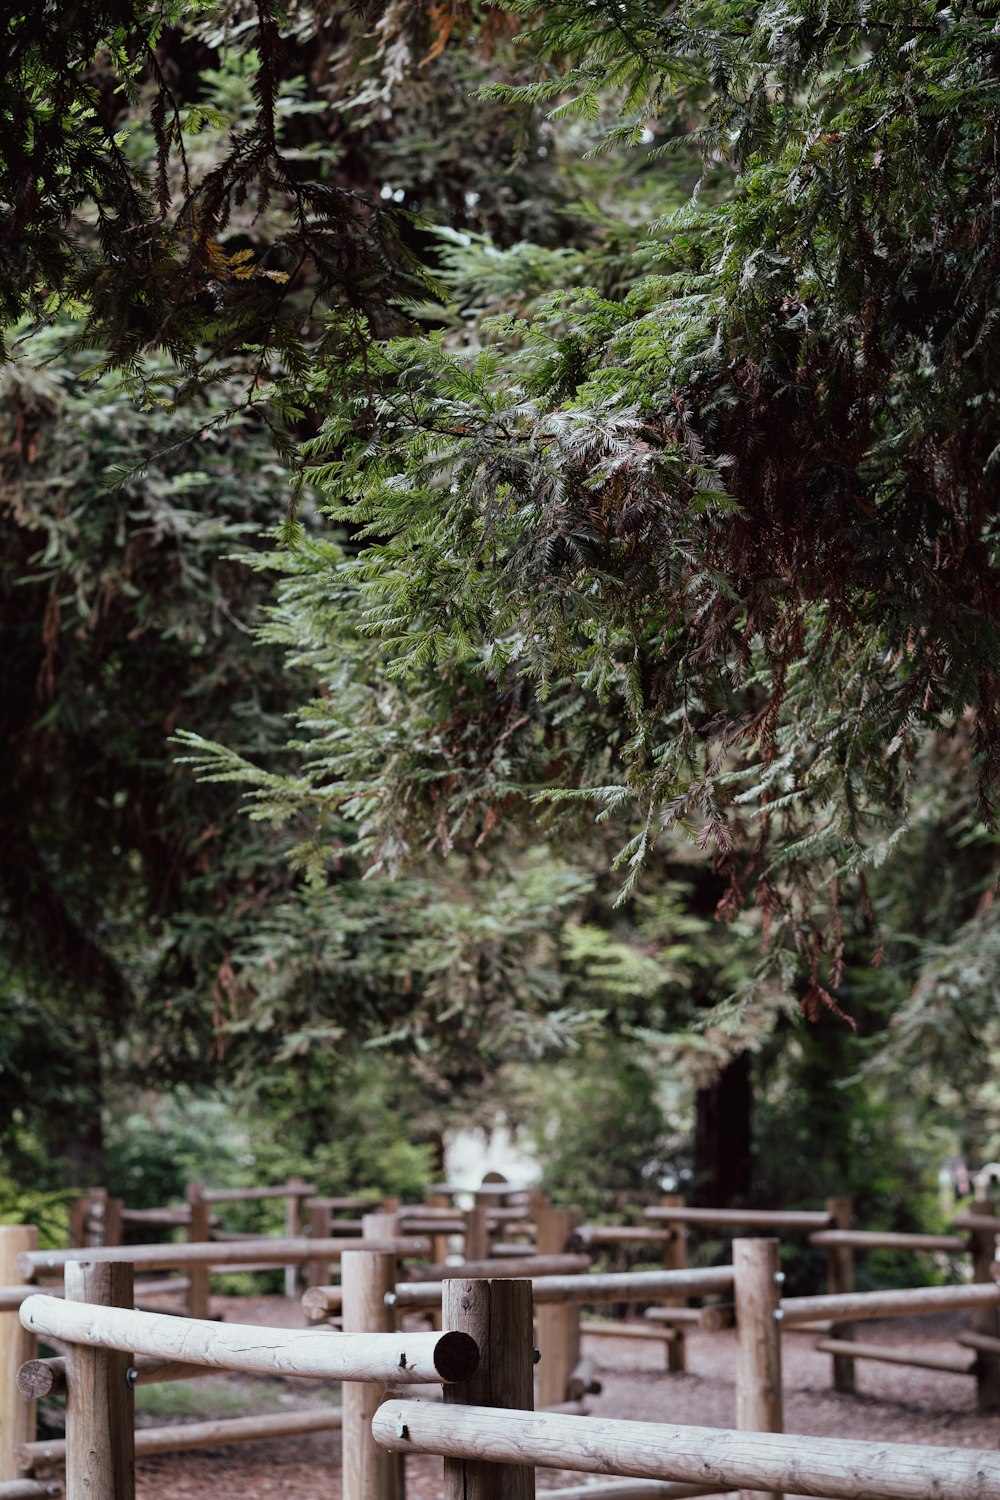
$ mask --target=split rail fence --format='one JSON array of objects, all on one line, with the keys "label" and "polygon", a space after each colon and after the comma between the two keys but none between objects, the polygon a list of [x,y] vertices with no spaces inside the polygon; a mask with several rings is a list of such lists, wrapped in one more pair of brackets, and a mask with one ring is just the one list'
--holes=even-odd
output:
[{"label": "split rail fence", "polygon": [[[347,1319],[345,1284],[329,1286],[331,1266],[362,1249],[383,1254],[382,1292],[356,1325],[357,1331],[393,1329],[406,1312],[429,1311],[438,1329],[455,1280],[489,1276],[493,1285],[530,1276],[535,1306],[536,1344],[546,1352],[538,1371],[538,1405],[553,1415],[580,1413],[582,1396],[599,1391],[593,1360],[581,1354],[581,1337],[605,1328],[619,1336],[647,1336],[647,1326],[581,1322],[581,1308],[635,1301],[653,1303],[646,1315],[649,1334],[666,1340],[669,1368],[684,1368],[684,1327],[736,1327],[738,1349],[742,1347],[741,1326],[750,1316],[736,1291],[737,1246],[733,1266],[696,1270],[685,1265],[688,1226],[809,1233],[812,1241],[827,1251],[830,1292],[826,1297],[779,1299],[773,1310],[776,1329],[819,1334],[818,1348],[832,1355],[835,1383],[852,1390],[854,1359],[877,1359],[976,1377],[980,1410],[1000,1408],[1000,1327],[993,1258],[1000,1223],[984,1196],[955,1223],[964,1236],[899,1235],[853,1230],[847,1200],[831,1200],[823,1213],[768,1213],[689,1208],[676,1197],[647,1212],[650,1223],[636,1227],[580,1226],[578,1213],[548,1208],[540,1195],[514,1194],[506,1184],[483,1185],[474,1208],[460,1213],[449,1202],[450,1188],[419,1205],[385,1204],[396,1211],[331,1225],[329,1214],[369,1200],[324,1199],[310,1206],[311,1185],[295,1179],[296,1202],[327,1214],[307,1217],[311,1235],[37,1252],[30,1229],[0,1229],[0,1312],[17,1309],[33,1292],[32,1284],[63,1273],[84,1260],[99,1266],[125,1263],[146,1274],[180,1269],[200,1292],[198,1303],[208,1313],[208,1278],[212,1270],[261,1264],[308,1270],[304,1305],[311,1319]],[[855,1293],[853,1254],[874,1247],[972,1254],[973,1284],[876,1293]],[[17,1365],[31,1366],[30,1334],[4,1340],[0,1326],[0,1498],[51,1493],[51,1482],[20,1471],[15,1452],[34,1469],[63,1451],[50,1444],[31,1448],[30,1403],[11,1410],[2,1393]],[[852,1324],[874,1317],[898,1316],[969,1307],[974,1317],[955,1357],[857,1342]],[[139,1453],[307,1430],[335,1424],[336,1412],[199,1424],[137,1435]],[[586,1252],[624,1243],[661,1252],[663,1271],[594,1275]],[[194,1372],[189,1361],[154,1359],[141,1352],[132,1367],[134,1381],[187,1378]],[[59,1362],[36,1362],[23,1379],[30,1395],[52,1394],[67,1377]],[[769,1246],[775,1288],[780,1288],[777,1241],[751,1240],[736,1245]],[[466,1263],[455,1266],[446,1260],[454,1236],[464,1236]],[[758,1375],[739,1369],[736,1384],[745,1392]],[[770,1432],[780,1430],[780,1415],[765,1426],[756,1395],[757,1423]],[[431,1264],[411,1264],[400,1281],[399,1262],[431,1256]],[[698,1308],[687,1305],[693,1296],[727,1298]],[[288,1183],[278,1188],[237,1191],[274,1196],[286,1194]],[[336,1231],[328,1238],[317,1231],[328,1225]]]},{"label": "split rail fence", "polygon": [[[639,1423],[532,1411],[532,1372],[535,1359],[532,1283],[521,1279],[450,1278],[441,1284],[445,1332],[399,1332],[385,1328],[395,1257],[390,1253],[351,1251],[342,1256],[344,1317],[367,1325],[362,1329],[292,1331],[218,1324],[134,1311],[130,1265],[108,1260],[67,1264],[65,1300],[35,1293],[20,1308],[24,1329],[63,1342],[67,1351],[60,1370],[67,1396],[66,1487],[69,1500],[134,1500],[133,1386],[140,1375],[139,1360],[194,1364],[207,1369],[295,1375],[343,1382],[344,1500],[400,1500],[404,1454],[442,1455],[445,1500],[531,1500],[536,1467],[602,1475],[610,1482],[587,1489],[589,1500],[645,1495],[794,1493],[851,1500],[996,1500],[1000,1493],[1000,1454],[989,1452],[789,1436],[781,1433],[781,1345],[776,1240],[736,1241],[730,1279],[737,1311],[738,1397],[736,1430]],[[441,1385],[443,1404],[401,1398],[396,1387]],[[49,1493],[43,1482],[26,1479],[0,1493],[9,1499]],[[576,1500],[580,1488],[549,1492],[549,1500]],[[572,1294],[541,1287],[542,1301]]]}]

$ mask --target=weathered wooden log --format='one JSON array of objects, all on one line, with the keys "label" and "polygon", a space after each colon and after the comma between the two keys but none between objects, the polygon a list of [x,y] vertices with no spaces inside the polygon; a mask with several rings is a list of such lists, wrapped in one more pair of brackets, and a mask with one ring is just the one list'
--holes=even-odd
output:
[{"label": "weathered wooden log", "polygon": [[[81,1344],[75,1343],[66,1358],[67,1382],[65,1455],[67,1500],[135,1500],[134,1440],[134,1396],[126,1375],[132,1357],[128,1343],[109,1348],[100,1339]],[[46,1298],[70,1324],[76,1316],[94,1327],[105,1319],[146,1317],[131,1310],[134,1297],[132,1267],[126,1263],[75,1262],[66,1267],[64,1302]],[[23,1304],[20,1316],[26,1326],[31,1322],[25,1315],[30,1302]]]},{"label": "weathered wooden log", "polygon": [[[447,1218],[431,1216],[427,1214],[400,1219],[401,1232],[409,1234],[432,1235],[436,1236],[449,1235],[465,1236],[467,1232],[467,1220],[465,1216],[450,1213]],[[482,1222],[487,1223],[485,1217]]]},{"label": "weathered wooden log", "polygon": [[[976,1353],[976,1376],[977,1410],[984,1412],[1000,1411],[1000,1359],[981,1348]],[[993,1228],[973,1228],[971,1236],[972,1272],[974,1284],[990,1284],[993,1280],[993,1260],[995,1252],[997,1230]],[[981,1334],[992,1337],[1000,1337],[1000,1315],[995,1305],[985,1302],[974,1309],[971,1321],[973,1330]],[[972,1217],[987,1217],[990,1209],[988,1197],[977,1188]]]},{"label": "weathered wooden log", "polygon": [[[0,1482],[14,1481],[19,1477],[16,1450],[24,1442],[33,1438],[35,1430],[35,1406],[18,1395],[16,1375],[21,1365],[37,1354],[36,1341],[30,1331],[24,1329],[18,1318],[18,1310],[24,1299],[16,1300],[14,1294],[22,1289],[4,1286],[6,1296],[0,1306]],[[0,1283],[14,1282],[19,1274],[15,1265],[21,1254],[35,1251],[38,1241],[37,1227],[23,1225],[2,1225],[0,1229]]]},{"label": "weathered wooden log", "polygon": [[719,1490],[754,1489],[841,1500],[968,1500],[993,1500],[1000,1491],[1000,1453],[989,1451],[744,1432],[695,1426],[674,1426],[534,1412],[507,1412],[484,1407],[462,1408],[395,1399],[381,1405],[372,1425],[378,1440],[397,1451],[474,1458],[486,1462],[529,1465],[605,1475],[686,1481]]},{"label": "weathered wooden log", "polygon": [[491,1257],[477,1261],[467,1261],[457,1264],[448,1263],[419,1265],[407,1272],[408,1284],[431,1283],[456,1277],[473,1278],[534,1278],[541,1275],[563,1275],[590,1271],[591,1257],[577,1254],[560,1254],[525,1256],[521,1253],[520,1257]]},{"label": "weathered wooden log", "polygon": [[[259,1414],[251,1417],[169,1425],[161,1428],[141,1428],[135,1432],[135,1457],[140,1458],[161,1454],[336,1430],[342,1427],[342,1414],[339,1408],[330,1407],[312,1411],[263,1415]],[[65,1461],[66,1445],[64,1440],[55,1439],[47,1442],[33,1442],[20,1449],[26,1467],[36,1468]]]},{"label": "weathered wooden log", "polygon": [[975,1374],[975,1360],[968,1357],[964,1358],[957,1355],[939,1354],[893,1346],[884,1346],[839,1340],[819,1340],[814,1347],[821,1352],[839,1355],[847,1355],[853,1358],[967,1376]]},{"label": "weathered wooden log", "polygon": [[988,1205],[978,1205],[974,1204],[971,1211],[957,1215],[953,1221],[953,1226],[957,1229],[965,1229],[973,1231],[982,1231],[996,1235],[1000,1233],[1000,1218],[990,1211]]},{"label": "weathered wooden log", "polygon": [[145,1279],[136,1280],[134,1288],[137,1303],[140,1298],[171,1294],[186,1294],[190,1288],[190,1279],[186,1277],[168,1277],[153,1280]]},{"label": "weathered wooden log", "polygon": [[708,1303],[698,1310],[698,1325],[703,1332],[720,1332],[733,1327],[738,1320],[734,1304]]},{"label": "weathered wooden log", "polygon": [[130,1209],[124,1206],[120,1212],[123,1223],[149,1224],[173,1227],[186,1225],[190,1218],[189,1206],[142,1209]]},{"label": "weathered wooden log", "polygon": [[[263,1237],[250,1241],[234,1243],[163,1244],[104,1248],[36,1251],[19,1254],[15,1263],[17,1272],[27,1280],[35,1280],[49,1273],[63,1270],[67,1264],[84,1259],[97,1263],[127,1261],[138,1269],[172,1269],[205,1265],[225,1269],[248,1266],[256,1262],[269,1266],[291,1263],[300,1264],[312,1259],[339,1259],[343,1251],[361,1248],[357,1239],[335,1237],[325,1241],[311,1242],[305,1237],[293,1239]],[[363,1248],[390,1252],[402,1257],[426,1255],[429,1247],[426,1238],[400,1236],[391,1240],[366,1243]]]},{"label": "weathered wooden log", "polygon": [[[305,1207],[307,1222],[308,1234],[311,1241],[317,1241],[331,1237],[332,1232],[331,1228],[332,1214],[330,1209],[311,1200],[307,1200]],[[323,1286],[329,1277],[328,1264],[321,1260],[310,1260],[306,1266],[306,1287],[310,1289]],[[361,1223],[357,1220],[359,1234],[361,1231]]]},{"label": "weathered wooden log", "polygon": [[594,1337],[611,1337],[651,1341],[668,1344],[680,1336],[680,1331],[676,1326],[659,1328],[618,1321],[599,1322],[583,1320],[580,1325],[582,1335]]},{"label": "weathered wooden log", "polygon": [[[653,1300],[672,1295],[699,1295],[732,1290],[733,1278],[731,1266],[670,1272],[656,1271],[545,1277],[531,1278],[535,1305],[571,1304],[584,1305],[623,1301]],[[434,1306],[440,1299],[440,1284],[398,1283],[390,1305],[400,1308],[420,1308]]]},{"label": "weathered wooden log", "polygon": [[691,1497],[720,1493],[716,1490],[708,1489],[703,1486],[665,1481],[637,1480],[610,1480],[603,1484],[575,1486],[545,1491],[545,1500],[686,1500]]},{"label": "weathered wooden log", "polygon": [[316,1195],[316,1186],[299,1180],[295,1189],[290,1189],[288,1182],[278,1186],[243,1189],[206,1189],[203,1193],[204,1200],[210,1204],[236,1202],[263,1201],[288,1197],[292,1190],[300,1198],[312,1197]]},{"label": "weathered wooden log", "polygon": [[570,1402],[579,1402],[584,1396],[601,1394],[602,1384],[596,1377],[596,1362],[593,1355],[581,1355],[569,1375],[566,1385],[566,1399]]},{"label": "weathered wooden log", "polygon": [[[400,1500],[403,1487],[402,1458],[380,1447],[372,1437],[371,1422],[383,1392],[374,1384],[350,1383],[343,1392],[342,1484],[343,1500]],[[344,1330],[348,1333],[379,1333],[385,1336],[394,1333],[394,1316],[385,1306],[385,1295],[394,1284],[396,1262],[392,1255],[358,1250],[345,1253],[342,1260]]]},{"label": "weathered wooden log", "polygon": [[969,1284],[961,1286],[932,1287],[834,1295],[821,1295],[782,1299],[779,1311],[782,1324],[788,1326],[826,1317],[838,1323],[841,1319],[860,1320],[885,1317],[919,1315],[965,1308],[995,1307],[1000,1305],[1000,1289],[994,1284],[988,1285]]},{"label": "weathered wooden log", "polygon": [[[833,1295],[852,1293],[855,1289],[854,1246],[839,1243],[827,1246],[827,1293]],[[856,1387],[856,1378],[853,1360],[844,1353],[834,1353],[832,1361],[832,1381],[835,1391],[846,1394],[854,1394]],[[853,1220],[853,1203],[849,1197],[827,1198],[826,1205],[836,1229],[821,1233],[850,1233]],[[848,1322],[833,1326],[831,1333],[834,1340],[851,1341],[854,1329]],[[817,1236],[809,1236],[813,1242]]]},{"label": "weathered wooden log", "polygon": [[[285,1183],[285,1204],[284,1233],[286,1238],[295,1238],[300,1236],[304,1228],[301,1209],[302,1200],[311,1195],[300,1190],[307,1186],[301,1176],[290,1176]],[[288,1265],[284,1271],[284,1289],[286,1297],[295,1298],[299,1293],[300,1268],[295,1265]]]},{"label": "weathered wooden log", "polygon": [[257,1373],[403,1384],[466,1379],[478,1362],[478,1350],[464,1335],[411,1332],[366,1335],[322,1330],[295,1330],[223,1324],[113,1308],[92,1307],[35,1294],[23,1304],[20,1314],[23,1323],[40,1335],[56,1337],[70,1343],[96,1345],[200,1365]]},{"label": "weathered wooden log", "polygon": [[818,1230],[830,1226],[830,1215],[824,1211],[779,1211],[685,1207],[651,1207],[644,1209],[644,1217],[652,1221],[708,1227],[729,1228],[757,1228],[763,1230]]},{"label": "weathered wooden log", "polygon": [[261,1239],[260,1231],[238,1231],[218,1229],[213,1228],[212,1233],[204,1238],[211,1238],[213,1242],[224,1243],[235,1243]]},{"label": "weathered wooden log", "polygon": [[65,1394],[67,1386],[67,1360],[63,1357],[28,1360],[18,1368],[16,1379],[17,1389],[24,1398],[35,1399],[51,1395]]},{"label": "weathered wooden log", "polygon": [[[16,1312],[26,1297],[33,1294],[33,1288],[29,1285],[22,1283],[15,1285],[0,1286],[0,1313],[11,1312]],[[12,1226],[0,1226],[0,1229],[5,1228]]]},{"label": "weathered wooden log", "polygon": [[31,1478],[22,1478],[16,1480],[0,1482],[0,1500],[45,1500],[45,1497],[58,1497],[63,1495],[63,1484],[52,1481],[41,1481]]},{"label": "weathered wooden log", "polygon": [[479,1261],[490,1257],[491,1234],[486,1208],[480,1205],[466,1211],[464,1218],[465,1251],[467,1258],[472,1261]]},{"label": "weathered wooden log", "polygon": [[[204,1198],[201,1183],[189,1183],[186,1188],[186,1199],[189,1209],[188,1240],[190,1245],[196,1245],[211,1238],[211,1208]],[[191,1264],[189,1268],[189,1289],[187,1295],[187,1313],[191,1318],[206,1319],[210,1316],[210,1268],[203,1264]]]},{"label": "weathered wooden log", "polygon": [[[734,1290],[737,1334],[736,1385],[736,1425],[740,1431],[753,1433],[779,1433],[783,1431],[781,1340],[774,1314],[778,1305],[779,1240],[769,1239],[736,1239],[733,1244]],[[741,1487],[741,1500],[765,1500],[765,1493],[750,1487]],[[780,1492],[771,1492],[780,1500]]]},{"label": "weathered wooden log", "polygon": [[985,1353],[1000,1356],[1000,1338],[990,1335],[981,1334],[975,1331],[961,1331],[957,1337],[957,1342],[964,1346]]},{"label": "weathered wooden log", "polygon": [[301,1296],[300,1302],[307,1319],[311,1323],[324,1321],[332,1314],[340,1311],[342,1303],[342,1291],[339,1285],[331,1286],[311,1286]]},{"label": "weathered wooden log", "polygon": [[[516,1420],[530,1412],[533,1402],[533,1322],[530,1284],[523,1280],[501,1280],[464,1279],[444,1282],[443,1320],[446,1328],[459,1330],[482,1351],[479,1367],[467,1382],[446,1387],[443,1403],[435,1408],[448,1423],[462,1416],[466,1410],[503,1409]],[[533,1500],[535,1488],[532,1470],[517,1467],[497,1468],[460,1453],[444,1463],[444,1500]]]},{"label": "weathered wooden log", "polygon": [[661,1325],[672,1325],[677,1327],[688,1326],[700,1326],[702,1313],[705,1309],[683,1306],[648,1307],[643,1314],[644,1320],[650,1323]]},{"label": "weathered wooden log", "polygon": [[946,1234],[902,1233],[837,1229],[826,1229],[810,1235],[809,1242],[814,1245],[827,1248],[879,1249],[952,1253],[965,1253],[969,1247],[969,1238]]},{"label": "weathered wooden log", "polygon": [[329,1209],[333,1213],[347,1213],[354,1212],[358,1213],[374,1211],[379,1200],[375,1197],[314,1195],[305,1200],[306,1207],[313,1206]]},{"label": "weathered wooden log", "polygon": [[580,1225],[573,1233],[573,1242],[582,1246],[653,1245],[661,1246],[672,1243],[679,1232],[672,1228],[657,1228],[649,1226],[626,1226]]},{"label": "weathered wooden log", "polygon": [[[665,1270],[684,1270],[687,1265],[687,1229],[685,1225],[673,1224],[669,1230],[671,1239],[664,1244],[662,1252],[662,1265]],[[680,1373],[686,1369],[686,1341],[683,1327],[679,1324],[675,1326],[676,1336],[666,1347],[667,1370],[671,1373]],[[670,1194],[661,1196],[659,1207],[666,1209],[685,1207],[685,1199],[679,1194]],[[679,1295],[666,1298],[667,1308],[673,1310],[686,1309],[686,1297]]]}]

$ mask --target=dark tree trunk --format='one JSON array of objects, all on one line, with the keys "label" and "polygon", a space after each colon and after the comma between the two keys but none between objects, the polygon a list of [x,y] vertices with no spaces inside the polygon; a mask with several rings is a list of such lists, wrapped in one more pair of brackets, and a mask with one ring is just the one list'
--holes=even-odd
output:
[{"label": "dark tree trunk", "polygon": [[752,1106],[751,1058],[749,1052],[742,1052],[723,1069],[713,1084],[697,1091],[694,1151],[694,1185],[692,1195],[693,1204],[714,1207],[745,1206],[750,1196],[752,1169],[751,1140]]}]

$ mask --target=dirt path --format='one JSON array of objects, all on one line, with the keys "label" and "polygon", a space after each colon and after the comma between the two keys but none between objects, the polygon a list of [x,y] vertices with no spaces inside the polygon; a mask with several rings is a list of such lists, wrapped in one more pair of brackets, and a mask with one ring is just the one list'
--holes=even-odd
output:
[{"label": "dirt path", "polygon": [[[789,1433],[994,1449],[1000,1444],[1000,1416],[979,1416],[975,1409],[975,1386],[970,1378],[871,1363],[858,1364],[858,1396],[839,1396],[830,1390],[830,1359],[814,1350],[810,1337],[790,1334],[784,1340],[785,1430]],[[138,1463],[138,1500],[257,1500],[280,1495],[283,1500],[340,1500],[340,1437],[336,1433],[150,1458]],[[688,1374],[667,1377],[661,1347],[627,1340],[589,1339],[584,1346],[597,1357],[604,1391],[587,1402],[594,1415],[722,1427],[735,1423],[735,1335],[694,1332],[688,1338]],[[307,1381],[267,1381],[264,1387],[240,1377],[218,1377],[179,1388],[159,1387],[137,1419],[141,1426],[266,1410],[299,1409],[326,1403],[337,1396]],[[955,1353],[954,1334],[963,1323],[956,1317],[867,1324],[865,1342],[905,1345]],[[283,1299],[217,1299],[217,1310],[233,1321],[302,1326],[300,1309]],[[408,1460],[407,1500],[440,1500],[440,1460]],[[570,1477],[538,1472],[539,1493],[569,1481]]]}]

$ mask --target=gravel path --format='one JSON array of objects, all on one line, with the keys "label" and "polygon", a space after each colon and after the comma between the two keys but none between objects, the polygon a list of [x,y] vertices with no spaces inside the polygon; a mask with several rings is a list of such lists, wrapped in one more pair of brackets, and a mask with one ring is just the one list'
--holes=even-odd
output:
[{"label": "gravel path", "polygon": [[[858,1395],[845,1397],[830,1391],[830,1359],[812,1349],[812,1338],[789,1333],[783,1345],[785,1428],[788,1433],[993,1449],[1000,1445],[1000,1415],[985,1417],[975,1412],[975,1382],[967,1377],[865,1362],[858,1365]],[[735,1334],[693,1332],[688,1336],[688,1373],[667,1377],[661,1346],[629,1340],[585,1339],[585,1349],[597,1357],[603,1393],[587,1401],[592,1412],[603,1416],[724,1427],[735,1425]],[[339,1433],[149,1458],[138,1463],[138,1500],[211,1500],[224,1496],[247,1500],[279,1495],[285,1500],[341,1500]],[[956,1353],[954,1335],[965,1322],[958,1316],[866,1324],[864,1341]],[[216,1300],[228,1320],[302,1326],[300,1309],[282,1298]],[[408,1460],[407,1500],[440,1500],[440,1460]],[[275,1399],[289,1410],[317,1404],[318,1392],[313,1382],[290,1381]],[[538,1472],[538,1492],[569,1482],[572,1476]],[[237,1392],[253,1393],[236,1377],[221,1377]],[[163,1416],[144,1416],[144,1425],[163,1425]]]}]

